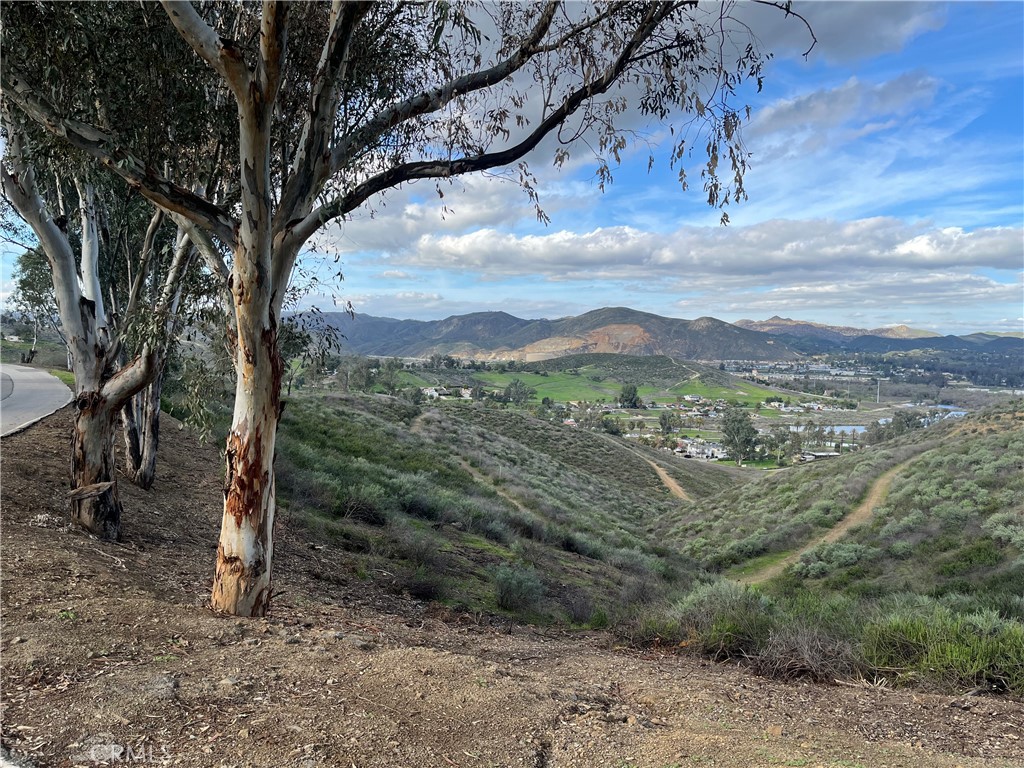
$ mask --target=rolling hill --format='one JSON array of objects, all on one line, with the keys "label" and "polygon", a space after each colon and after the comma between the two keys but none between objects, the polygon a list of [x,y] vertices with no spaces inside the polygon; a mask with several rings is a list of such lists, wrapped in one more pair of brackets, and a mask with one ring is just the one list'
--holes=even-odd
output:
[{"label": "rolling hill", "polygon": [[325,321],[343,333],[342,351],[367,356],[426,358],[436,354],[480,360],[514,360],[537,362],[571,355],[611,353],[638,356],[665,356],[679,360],[715,361],[726,360],[788,361],[810,354],[846,351],[879,354],[920,350],[1024,356],[1024,340],[1015,335],[979,333],[964,336],[942,335],[901,326],[870,330],[798,321],[776,316],[765,321],[742,320],[732,324],[708,316],[690,320],[666,317],[622,307],[607,307],[572,317],[556,319],[522,319],[505,312],[479,312],[433,321],[403,320],[365,315],[352,316],[342,313],[324,313]]},{"label": "rolling hill", "polygon": [[419,357],[441,354],[480,359],[517,359],[532,362],[573,354],[612,353],[635,355],[665,355],[673,358],[695,360],[744,359],[757,360],[791,360],[800,356],[780,340],[709,317],[688,320],[664,317],[620,307],[598,309],[579,316],[550,320],[526,320],[501,312],[474,313],[435,321],[398,320],[359,315],[353,318],[338,312],[324,316],[345,335],[344,349],[363,355]]}]

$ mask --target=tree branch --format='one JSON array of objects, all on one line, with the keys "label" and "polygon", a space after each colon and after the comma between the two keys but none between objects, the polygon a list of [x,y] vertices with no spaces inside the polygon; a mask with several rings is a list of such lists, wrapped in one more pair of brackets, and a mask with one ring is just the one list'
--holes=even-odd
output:
[{"label": "tree branch", "polygon": [[287,25],[288,3],[277,0],[266,0],[264,4],[261,25],[257,79],[264,104],[271,104],[275,101],[282,82],[282,63],[285,53],[287,37]]},{"label": "tree branch", "polygon": [[18,213],[30,226],[38,239],[43,253],[50,266],[55,296],[61,321],[71,339],[85,339],[87,334],[78,310],[81,297],[81,292],[78,282],[75,256],[66,236],[47,214],[45,205],[36,185],[34,172],[25,155],[22,132],[6,117],[9,170],[6,164],[0,164],[0,175],[5,195]]},{"label": "tree branch", "polygon": [[360,20],[369,12],[373,4],[360,2],[344,3],[336,2],[332,8],[333,23],[323,48],[310,99],[308,114],[299,139],[290,177],[283,194],[274,224],[274,233],[279,232],[285,222],[307,214],[316,196],[322,188],[331,170],[328,149],[341,90],[340,85],[346,75],[352,38]]},{"label": "tree branch", "polygon": [[818,41],[810,24],[804,16],[797,12],[793,11],[791,2],[779,2],[772,0],[752,0],[756,4],[769,6],[783,11],[788,16],[793,16],[800,20],[806,28],[811,38],[811,44],[808,48],[801,56],[806,59],[817,44]]},{"label": "tree branch", "polygon": [[384,111],[362,127],[342,138],[332,150],[331,172],[335,174],[387,131],[406,120],[440,110],[458,96],[484,89],[504,80],[519,70],[535,55],[542,50],[537,47],[549,29],[559,2],[555,1],[547,4],[531,32],[513,54],[490,68],[458,77],[441,86],[418,94]]},{"label": "tree branch", "polygon": [[233,300],[227,287],[230,271],[221,253],[216,247],[208,235],[193,222],[180,214],[172,214],[172,220],[183,229],[196,247],[208,270],[218,278],[218,294],[224,312],[228,318],[233,316]]},{"label": "tree branch", "polygon": [[117,144],[114,138],[92,126],[72,119],[61,117],[52,106],[21,76],[13,72],[8,64],[2,72],[4,95],[28,117],[51,133],[65,139],[69,143],[97,160],[152,202],[167,210],[184,215],[228,245],[234,247],[238,223],[223,210],[209,201],[173,183],[143,163],[127,150]]},{"label": "tree branch", "polygon": [[182,37],[204,61],[208,63],[225,81],[238,101],[242,102],[246,97],[252,77],[241,51],[232,41],[221,37],[216,31],[205,22],[188,0],[160,0],[162,5],[172,24]]},{"label": "tree branch", "polygon": [[536,129],[518,144],[497,152],[485,152],[475,156],[449,160],[431,160],[403,163],[376,175],[352,189],[348,194],[339,197],[319,207],[293,226],[284,239],[296,250],[324,224],[357,208],[373,195],[411,180],[427,178],[446,178],[508,165],[520,159],[532,150],[547,136],[590,99],[607,91],[625,70],[638,47],[651,36],[658,26],[671,12],[674,7],[670,2],[649,5],[645,17],[613,62],[607,66],[601,76],[575,90],[538,125]]},{"label": "tree branch", "polygon": [[153,253],[155,238],[164,217],[163,209],[156,208],[147,228],[142,247],[137,273],[131,287],[128,301],[124,315],[125,320],[132,317],[137,306],[143,285]]}]

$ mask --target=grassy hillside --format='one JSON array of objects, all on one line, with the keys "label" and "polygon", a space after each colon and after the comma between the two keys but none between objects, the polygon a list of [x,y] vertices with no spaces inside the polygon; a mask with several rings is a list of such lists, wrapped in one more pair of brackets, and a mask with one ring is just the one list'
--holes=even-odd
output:
[{"label": "grassy hillside", "polygon": [[[514,610],[537,618],[596,624],[625,618],[637,606],[687,587],[697,569],[687,558],[654,542],[652,524],[684,502],[671,497],[648,463],[627,448],[600,436],[553,425],[524,415],[473,407],[422,410],[389,397],[312,395],[292,400],[284,412],[276,464],[283,512],[315,530],[325,543],[352,552],[352,568],[360,577],[377,580],[419,597],[437,599],[471,610]],[[702,474],[678,479],[694,494],[714,492],[733,480],[704,466]]]},{"label": "grassy hillside", "polygon": [[[742,586],[724,578],[698,585],[673,605],[650,614],[634,628],[638,637],[694,647],[719,658],[741,658],[768,675],[830,679],[859,675],[959,692],[969,689],[1024,692],[1024,419],[1019,401],[959,422],[929,428],[843,458],[784,471],[685,510],[675,519],[666,518],[666,539],[712,569],[745,562],[747,571],[773,571],[772,562],[816,539],[870,495],[864,522],[830,543],[808,549],[793,566],[759,587]],[[884,476],[886,493],[876,493]]]},{"label": "grassy hillside", "polygon": [[929,430],[920,430],[903,440],[829,460],[800,465],[759,477],[755,482],[734,489],[663,519],[665,539],[710,568],[720,569],[756,558],[787,552],[811,540],[836,524],[861,500],[874,480],[886,471],[922,452],[941,444],[945,430],[942,426]]},{"label": "grassy hillside", "polygon": [[[631,442],[627,443],[599,433],[567,427],[507,409],[472,407],[451,403],[442,412],[454,423],[476,426],[476,434],[498,435],[512,443],[517,443],[529,451],[584,477],[595,477],[599,483],[612,483],[625,492],[624,505],[632,505],[631,495],[637,491],[647,497],[665,500],[669,494],[648,463],[653,460],[692,496],[707,497],[749,481],[753,475],[733,472],[716,465],[699,462],[687,462]],[[512,471],[523,481],[544,488],[545,477],[534,478],[525,472],[517,472],[514,464],[505,470]],[[676,514],[681,505],[672,504],[663,513],[651,518],[648,523],[655,526],[665,517]]]},{"label": "grassy hillside", "polygon": [[895,592],[918,592],[937,596],[953,593],[972,595],[984,602],[1001,600],[1001,595],[1024,595],[1024,414],[1003,413],[983,416],[981,420],[955,432],[937,448],[928,451],[907,466],[867,525],[854,529],[844,541],[817,548],[804,555],[793,571],[796,577],[811,582],[820,582],[824,588],[861,595],[883,595]]},{"label": "grassy hillside", "polygon": [[[759,559],[763,561],[797,549],[820,536],[850,514],[884,473],[896,469],[891,490],[870,517],[870,524],[854,530],[854,534],[806,556],[795,572],[809,579],[827,579],[830,587],[848,586],[862,594],[881,594],[908,588],[923,592],[958,590],[980,583],[984,570],[964,581],[973,564],[994,566],[993,579],[1019,554],[1021,535],[1013,533],[1013,520],[1024,520],[1024,436],[1020,415],[1010,406],[962,421],[948,421],[845,456],[778,471],[662,519],[664,538],[708,568],[721,569]],[[928,577],[916,564],[928,562]]]},{"label": "grassy hillside", "polygon": [[[391,397],[306,394],[290,402],[284,413],[277,464],[283,516],[310,528],[323,545],[343,549],[352,575],[466,611],[507,612],[536,621],[558,621],[577,626],[615,625],[631,641],[692,648],[716,658],[740,658],[765,674],[826,680],[861,675],[916,682],[951,691],[976,686],[1024,693],[1024,527],[1024,416],[1016,406],[925,429],[848,456],[768,474],[679,461],[598,433],[568,428],[510,410],[453,402],[420,408]],[[879,477],[895,478],[867,521],[830,544],[808,550],[793,567],[759,587],[743,586],[712,572],[739,565],[754,568],[808,546],[877,491]],[[651,466],[653,460],[693,501],[672,497]]]}]

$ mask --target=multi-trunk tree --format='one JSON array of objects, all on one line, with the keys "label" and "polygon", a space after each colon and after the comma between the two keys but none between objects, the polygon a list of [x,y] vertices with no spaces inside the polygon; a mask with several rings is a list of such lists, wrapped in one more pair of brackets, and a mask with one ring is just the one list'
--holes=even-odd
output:
[{"label": "multi-trunk tree", "polygon": [[[261,615],[270,607],[275,505],[273,459],[281,402],[282,361],[276,343],[285,293],[302,247],[327,224],[348,216],[388,190],[423,179],[441,185],[453,177],[496,169],[508,172],[537,204],[534,179],[524,159],[540,148],[559,166],[580,146],[594,153],[602,185],[630,142],[627,115],[638,114],[651,122],[676,124],[670,160],[683,172],[692,139],[706,158],[700,175],[711,206],[742,199],[747,156],[739,137],[744,109],[733,104],[742,80],[759,81],[764,58],[732,2],[705,7],[692,2],[525,3],[473,4],[464,2],[291,4],[269,0],[261,5],[165,1],[162,6],[184,44],[162,68],[169,90],[204,89],[212,105],[231,103],[237,113],[232,206],[196,189],[169,147],[169,173],[142,159],[143,153],[112,126],[64,112],[46,88],[45,72],[8,53],[2,76],[5,102],[13,109],[110,170],[158,206],[192,223],[191,237],[217,240],[231,252],[228,286],[233,300],[236,386],[234,415],[227,441],[224,510],[213,593],[214,608],[238,615]],[[174,104],[123,93],[121,102],[136,100],[155,124],[174,121]],[[145,45],[136,23],[114,32],[124,56]],[[182,78],[174,69],[203,61],[209,73]],[[49,45],[60,46],[61,29],[43,30]],[[149,13],[150,5],[122,7],[120,13]],[[98,71],[98,78],[117,81],[119,73]],[[115,97],[109,81],[99,93]]]},{"label": "multi-trunk tree", "polygon": [[[43,197],[37,181],[37,171],[29,162],[21,131],[7,123],[8,162],[0,171],[4,194],[21,217],[33,229],[50,270],[55,300],[75,379],[75,422],[72,445],[72,519],[86,530],[104,538],[116,539],[120,537],[121,505],[118,497],[113,444],[117,416],[132,398],[154,382],[166,359],[168,334],[162,333],[146,338],[128,356],[124,337],[131,319],[136,318],[153,257],[156,235],[163,213],[155,212],[137,253],[126,254],[140,269],[130,282],[126,307],[118,306],[118,293],[101,278],[101,250],[104,210],[93,184],[81,178],[74,180],[80,225],[71,228],[64,212],[55,213]],[[180,295],[183,275],[191,259],[192,246],[186,237],[180,237],[161,282],[155,285],[153,302],[146,310],[165,324],[171,324]],[[152,423],[135,423],[134,435],[144,450],[148,440],[142,434],[152,429]],[[136,465],[129,468],[137,473],[145,470],[143,449]]]}]

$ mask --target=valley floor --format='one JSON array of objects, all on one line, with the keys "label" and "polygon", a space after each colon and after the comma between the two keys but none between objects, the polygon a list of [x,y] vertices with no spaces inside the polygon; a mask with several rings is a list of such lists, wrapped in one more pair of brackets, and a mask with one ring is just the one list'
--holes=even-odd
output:
[{"label": "valley floor", "polygon": [[125,541],[118,545],[99,543],[64,525],[69,414],[66,410],[0,443],[2,454],[2,742],[13,758],[38,767],[138,763],[192,766],[485,766],[572,767],[773,766],[990,768],[1024,765],[1024,707],[1019,700],[986,697],[956,698],[850,683],[828,687],[774,682],[688,656],[618,648],[612,635],[530,627],[417,602],[405,596],[378,592],[357,577],[344,555],[321,547],[284,520],[279,529],[274,616],[263,622],[216,617],[204,605],[211,578],[220,507],[220,464],[215,447],[203,446],[167,421],[156,488],[147,494],[122,483],[126,512]]}]

